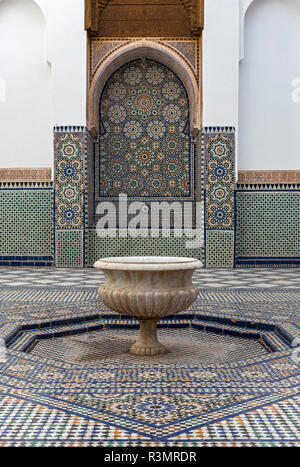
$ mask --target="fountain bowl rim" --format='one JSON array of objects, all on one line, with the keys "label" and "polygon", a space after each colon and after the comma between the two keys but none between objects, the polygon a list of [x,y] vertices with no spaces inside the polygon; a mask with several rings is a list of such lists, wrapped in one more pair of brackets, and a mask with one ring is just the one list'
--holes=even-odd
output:
[{"label": "fountain bowl rim", "polygon": [[176,257],[145,256],[134,256],[132,257],[118,257],[104,258],[95,262],[94,266],[96,269],[107,270],[137,271],[151,271],[194,270],[202,268],[203,266],[202,262],[197,259],[192,258]]}]

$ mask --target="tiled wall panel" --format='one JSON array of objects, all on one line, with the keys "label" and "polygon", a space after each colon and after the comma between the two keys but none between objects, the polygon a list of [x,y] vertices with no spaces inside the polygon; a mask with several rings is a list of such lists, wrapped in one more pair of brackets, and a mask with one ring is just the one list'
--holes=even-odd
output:
[{"label": "tiled wall panel", "polygon": [[234,197],[235,181],[235,130],[231,127],[208,127],[203,129],[202,138],[202,147],[203,157],[205,164],[205,217],[206,239],[206,266],[211,268],[216,267],[233,267],[234,263],[234,241],[235,219],[235,201]]},{"label": "tiled wall panel", "polygon": [[232,268],[234,261],[234,231],[223,231],[211,230],[206,232],[206,267],[209,268]]},{"label": "tiled wall panel", "polygon": [[57,231],[55,236],[56,250],[56,267],[62,267],[66,268],[71,267],[83,267],[83,257],[84,253],[83,246],[83,232],[80,230],[72,230],[68,231]]},{"label": "tiled wall panel", "polygon": [[236,195],[237,213],[236,253],[238,265],[257,265],[261,264],[270,265],[295,265],[300,264],[300,191],[292,190],[288,191],[238,191]]},{"label": "tiled wall panel", "polygon": [[48,266],[52,264],[53,260],[53,189],[51,184],[44,183],[38,184],[15,183],[13,184],[0,184],[0,221],[1,225],[0,236],[0,265],[17,266]]},{"label": "tiled wall panel", "polygon": [[172,231],[169,238],[164,238],[161,232],[158,238],[152,238],[149,233],[146,238],[139,237],[135,238],[128,236],[128,238],[120,238],[119,232],[118,230],[116,238],[98,238],[96,230],[87,230],[86,266],[87,265],[91,266],[98,259],[111,256],[174,256],[193,257],[203,260],[202,253],[202,249],[199,247],[190,249],[186,247],[186,237],[176,238]]},{"label": "tiled wall panel", "polygon": [[194,180],[194,143],[190,134],[190,107],[187,93],[179,78],[167,67],[153,60],[144,59],[128,63],[116,71],[109,79],[104,88],[100,103],[100,121],[99,156],[96,160],[95,180],[96,184],[96,199],[101,200],[105,198],[118,199],[119,193],[127,193],[128,197],[135,199],[193,200],[195,195]]},{"label": "tiled wall panel", "polygon": [[86,165],[87,135],[85,127],[56,127],[54,131],[55,171],[55,263],[57,267],[84,267],[85,230],[86,222]]}]

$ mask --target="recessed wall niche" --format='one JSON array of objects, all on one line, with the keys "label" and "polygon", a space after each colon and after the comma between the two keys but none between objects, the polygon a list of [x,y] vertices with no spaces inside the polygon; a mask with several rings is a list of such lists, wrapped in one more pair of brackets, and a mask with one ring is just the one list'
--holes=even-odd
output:
[{"label": "recessed wall niche", "polygon": [[[86,28],[88,32],[88,106],[87,125],[91,140],[87,157],[87,181],[88,197],[87,236],[98,242],[94,232],[97,220],[96,206],[99,201],[109,199],[117,204],[117,196],[121,192],[136,200],[148,202],[155,200],[180,201],[189,200],[194,203],[191,224],[195,225],[195,203],[204,199],[203,164],[201,157],[200,131],[202,126],[202,48],[203,2],[175,0],[140,2],[114,0],[110,1],[86,1]],[[124,78],[134,69],[141,77],[134,84]],[[113,120],[112,109],[124,111],[119,122]],[[165,92],[171,88],[177,92],[175,100]],[[150,75],[156,71],[157,76],[154,82]],[[154,131],[161,130],[155,137],[151,130],[151,124]],[[132,135],[133,124],[136,131],[142,134]],[[122,87],[125,96],[117,95]],[[140,106],[142,97],[145,105],[147,109]],[[91,257],[91,245],[86,248]],[[122,147],[117,150],[119,137]]]}]

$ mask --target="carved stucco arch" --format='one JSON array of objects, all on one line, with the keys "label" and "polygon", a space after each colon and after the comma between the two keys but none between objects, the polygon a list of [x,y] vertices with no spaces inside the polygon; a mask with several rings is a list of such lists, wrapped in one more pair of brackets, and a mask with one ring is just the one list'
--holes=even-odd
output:
[{"label": "carved stucco arch", "polygon": [[98,68],[93,78],[90,88],[88,98],[88,128],[93,137],[97,137],[99,133],[99,104],[102,91],[107,81],[115,71],[127,63],[136,59],[145,58],[155,60],[169,67],[179,78],[182,82],[188,94],[190,105],[190,127],[192,136],[197,136],[201,128],[201,103],[199,86],[192,70],[177,53],[164,45],[145,40],[141,40],[123,46],[112,52],[101,64]]}]

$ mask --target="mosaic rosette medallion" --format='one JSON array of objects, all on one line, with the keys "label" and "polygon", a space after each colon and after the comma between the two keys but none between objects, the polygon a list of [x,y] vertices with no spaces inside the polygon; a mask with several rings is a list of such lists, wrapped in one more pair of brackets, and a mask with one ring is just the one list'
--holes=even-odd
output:
[{"label": "mosaic rosette medallion", "polygon": [[55,185],[56,191],[56,227],[59,229],[79,229],[83,227],[83,208],[84,186],[83,178],[84,168],[84,163],[82,154],[83,150],[82,138],[78,135],[66,134],[58,134],[55,142],[56,146],[56,181]]},{"label": "mosaic rosette medallion", "polygon": [[193,191],[193,153],[191,139],[189,133],[189,105],[187,93],[181,82],[175,74],[165,66],[151,60],[144,59],[128,63],[113,74],[105,86],[100,103],[100,122],[99,165],[98,196],[102,198],[117,198],[120,193],[126,193],[129,197],[172,198],[189,199]]},{"label": "mosaic rosette medallion", "polygon": [[208,139],[206,149],[207,153],[206,164],[206,201],[207,229],[222,229],[226,230],[234,228],[234,175],[233,152],[233,142],[231,137],[223,134],[218,134]]},{"label": "mosaic rosette medallion", "polygon": [[206,245],[206,267],[233,267],[234,263],[235,249],[235,197],[234,193],[235,187],[235,130],[231,127],[208,127],[203,129],[202,138],[202,155],[205,165],[205,181]]}]

